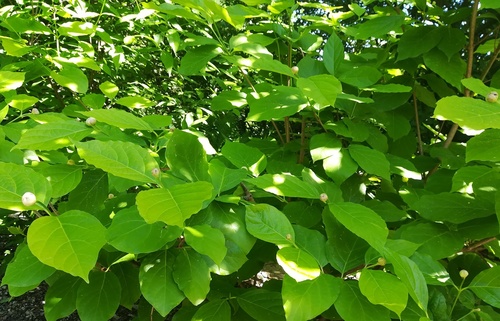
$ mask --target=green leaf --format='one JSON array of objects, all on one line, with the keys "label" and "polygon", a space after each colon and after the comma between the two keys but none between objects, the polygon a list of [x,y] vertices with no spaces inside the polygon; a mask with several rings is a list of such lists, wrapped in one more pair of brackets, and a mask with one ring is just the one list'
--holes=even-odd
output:
[{"label": "green leaf", "polygon": [[391,320],[389,316],[389,310],[381,306],[371,304],[363,294],[359,290],[357,282],[351,281],[345,281],[341,283],[339,296],[335,303],[335,308],[344,321],[387,321]]},{"label": "green leaf", "polygon": [[196,312],[191,320],[192,321],[231,321],[231,308],[227,300],[218,299],[218,300],[211,301],[201,306]]},{"label": "green leaf", "polygon": [[175,258],[172,254],[166,251],[162,251],[148,256],[142,261],[139,277],[141,287],[141,291],[145,299],[164,317],[179,304],[180,304],[185,297],[181,290],[180,291],[173,278],[172,274]]},{"label": "green leaf", "polygon": [[365,40],[373,37],[375,38],[380,37],[392,31],[396,31],[397,32],[401,30],[401,27],[404,23],[405,15],[393,15],[391,16],[380,16],[364,22],[360,24],[355,27],[349,27],[347,33],[353,35],[357,39]]},{"label": "green leaf", "polygon": [[243,67],[257,69],[274,72],[288,76],[293,77],[294,75],[291,70],[292,69],[279,61],[268,58],[259,58],[257,59],[252,57],[246,58],[241,57],[233,55],[234,56],[224,56],[225,59],[231,63]]},{"label": "green leaf", "polygon": [[5,92],[12,90],[14,90],[22,86],[24,82],[25,78],[25,72],[0,71],[0,93]]},{"label": "green leaf", "polygon": [[72,145],[75,141],[76,143],[92,133],[92,129],[87,126],[83,123],[81,123],[71,120],[70,121],[56,122],[39,125],[24,132],[15,148],[21,149],[44,150],[53,150]]},{"label": "green leaf", "polygon": [[203,73],[209,61],[217,56],[223,52],[223,51],[220,47],[211,45],[205,45],[194,48],[188,51],[181,60],[179,69],[179,73],[186,76],[193,75],[197,75]]},{"label": "green leaf", "polygon": [[319,192],[311,185],[290,174],[266,174],[255,178],[246,179],[246,181],[256,186],[276,195],[291,197],[299,197],[304,198],[319,199]]},{"label": "green leaf", "polygon": [[486,270],[485,270],[480,273],[473,279],[468,288],[472,290],[478,297],[487,303],[497,308],[500,308],[500,266],[495,266],[491,268]]},{"label": "green leaf", "polygon": [[500,129],[489,129],[476,136],[472,138],[467,142],[466,153],[466,161],[469,162],[476,160],[479,161],[486,161],[497,162],[500,158]]},{"label": "green leaf", "polygon": [[339,203],[335,204],[329,204],[329,208],[332,213],[339,222],[352,232],[366,241],[375,249],[380,251],[383,248],[388,236],[388,229],[383,219],[370,209],[361,205],[353,203]]},{"label": "green leaf", "polygon": [[210,290],[210,285],[211,277],[209,268],[201,255],[194,251],[189,249],[181,249],[180,253],[177,255],[173,271],[173,277],[179,288],[190,301],[194,305],[196,306],[202,303],[205,299]]},{"label": "green leaf", "polygon": [[234,90],[228,90],[222,92],[218,95],[213,98],[211,102],[211,110],[216,111],[227,110],[231,110],[236,108],[240,108],[247,105],[246,94],[242,92]]},{"label": "green leaf", "polygon": [[486,9],[491,8],[493,9],[500,8],[500,4],[497,1],[493,0],[482,0],[481,3],[481,9]]},{"label": "green leaf", "polygon": [[1,37],[2,46],[7,54],[8,55],[17,57],[21,57],[26,54],[34,50],[36,48],[25,45],[27,41],[23,39],[23,41],[19,40],[15,40],[11,38],[7,37]]},{"label": "green leaf", "polygon": [[490,128],[500,128],[500,109],[498,104],[494,103],[490,103],[482,100],[466,97],[449,96],[439,100],[436,108],[434,111],[434,117],[440,120],[450,120],[465,128],[479,130]]},{"label": "green leaf", "polygon": [[467,39],[463,31],[457,28],[453,28],[449,26],[442,26],[438,28],[438,31],[442,36],[440,43],[438,44],[438,48],[445,53],[448,59],[451,59],[453,55],[461,51],[466,45]]},{"label": "green leaf", "polygon": [[206,152],[196,136],[186,132],[178,130],[175,130],[167,144],[166,156],[168,165],[172,174],[192,182],[199,181],[210,181],[210,177],[208,173],[208,163],[206,159]]},{"label": "green leaf", "polygon": [[323,160],[323,167],[326,173],[335,183],[339,185],[341,184],[358,170],[358,165],[352,158],[346,149],[341,149],[338,153],[327,158]]},{"label": "green leaf", "polygon": [[206,255],[212,259],[216,264],[220,264],[224,258],[227,252],[225,245],[225,239],[223,233],[219,230],[207,225],[197,225],[193,226],[189,226],[185,227],[184,234],[185,242],[199,253]]},{"label": "green leaf", "polygon": [[406,307],[408,298],[408,291],[403,283],[396,277],[391,274],[382,271],[365,269],[361,273],[359,280],[359,287],[362,294],[373,304],[381,305],[394,312],[400,317],[402,312]]},{"label": "green leaf", "polygon": [[416,263],[419,269],[423,274],[428,285],[442,285],[446,283],[451,283],[449,274],[445,267],[440,263],[427,254],[423,254],[416,252],[411,256],[411,260]]},{"label": "green leaf", "polygon": [[22,204],[22,195],[28,192],[35,194],[37,202],[40,202],[47,205],[51,198],[52,193],[52,189],[50,184],[44,176],[27,167],[10,163],[0,163],[0,180],[3,184],[0,184],[0,208],[3,208],[15,211],[23,211],[29,209],[43,209],[40,205],[36,204],[28,207]]},{"label": "green leaf", "polygon": [[439,193],[441,194],[426,195],[422,196],[417,202],[412,205],[413,209],[419,212],[421,216],[431,221],[445,221],[457,224],[478,218],[486,217],[494,213],[493,205],[485,201],[473,198],[465,194],[453,193]]},{"label": "green leaf", "polygon": [[267,159],[265,155],[258,149],[253,147],[248,146],[244,144],[236,142],[226,142],[222,148],[221,152],[223,156],[229,160],[232,164],[239,168],[243,168],[250,172],[253,176],[257,176],[266,168],[267,164]]},{"label": "green leaf", "polygon": [[99,85],[99,88],[104,95],[110,99],[113,99],[118,94],[119,90],[119,88],[114,84],[108,81],[105,81]]},{"label": "green leaf", "polygon": [[317,134],[311,137],[310,142],[310,153],[313,161],[315,162],[319,160],[325,159],[332,156],[338,156],[342,147],[342,142],[335,135],[328,133],[323,133],[321,134]]},{"label": "green leaf", "polygon": [[[119,280],[121,285],[121,289],[120,304],[130,310],[132,309],[142,295],[140,289],[139,276],[139,267],[133,262],[120,262],[123,264],[113,264],[111,271],[117,276]],[[130,256],[128,253],[125,257]]]},{"label": "green leaf", "polygon": [[179,237],[181,233],[181,229],[174,226],[166,227],[163,223],[159,222],[149,224],[140,216],[136,206],[118,211],[113,218],[112,222],[107,231],[106,235],[108,243],[117,249],[126,253],[131,253],[135,254],[155,252],[163,247],[167,243]]},{"label": "green leaf", "polygon": [[155,106],[155,102],[153,102],[146,98],[139,96],[126,96],[128,97],[123,97],[116,100],[116,103],[127,107],[131,109],[138,108],[146,108],[150,107]]},{"label": "green leaf", "polygon": [[95,215],[101,211],[104,207],[104,202],[108,197],[108,177],[107,173],[97,169],[85,172],[82,179],[76,188],[70,192],[68,203],[60,203],[65,205],[66,210],[72,209],[84,211]]},{"label": "green leaf", "polygon": [[306,252],[294,247],[285,247],[278,250],[276,256],[278,264],[282,267],[287,274],[298,282],[306,280],[311,280],[317,278],[321,272],[317,262],[314,257],[313,257]]},{"label": "green leaf", "polygon": [[85,212],[75,210],[70,211],[58,216],[42,217],[35,220],[29,227],[27,238],[29,247],[32,253],[43,263],[83,279],[89,283],[88,275],[91,269],[93,269],[96,263],[99,251],[106,242],[105,235],[106,230],[95,217]]},{"label": "green leaf", "polygon": [[39,99],[35,97],[23,94],[19,94],[21,95],[15,95],[8,98],[5,101],[8,105],[19,110],[23,111],[31,107],[39,101]]},{"label": "green leaf", "polygon": [[365,89],[365,90],[370,91],[384,93],[405,93],[410,92],[412,91],[412,87],[399,84],[378,84]]},{"label": "green leaf", "polygon": [[58,74],[54,71],[51,72],[50,75],[59,85],[67,88],[75,92],[80,93],[86,93],[88,90],[88,81],[87,77],[80,68],[65,66]]},{"label": "green leaf", "polygon": [[140,215],[144,218],[147,223],[151,224],[160,221],[170,225],[174,225],[182,227],[184,225],[184,221],[192,215],[200,211],[205,201],[211,199],[213,187],[209,182],[200,181],[198,182],[175,185],[169,188],[158,188],[140,192],[137,196],[136,201]]},{"label": "green leaf", "polygon": [[55,269],[40,262],[31,252],[29,248],[26,244],[21,244],[16,250],[14,259],[8,264],[2,281],[2,285],[8,284],[6,285],[17,287],[26,287],[34,285],[37,285],[55,272]]},{"label": "green leaf", "polygon": [[284,214],[273,206],[266,204],[247,205],[245,220],[248,232],[257,238],[261,239],[261,240],[281,246],[288,246],[294,243],[295,233],[291,224]]},{"label": "green leaf", "polygon": [[157,178],[152,174],[152,170],[160,168],[157,163],[148,151],[135,144],[129,142],[115,141],[99,141],[95,140],[82,143],[77,143],[78,153],[85,161],[116,176],[145,183],[152,183],[157,182]]},{"label": "green leaf", "polygon": [[328,71],[331,75],[335,75],[340,65],[344,59],[344,47],[340,38],[333,32],[328,39],[324,47],[323,52],[323,61],[324,65]]},{"label": "green leaf", "polygon": [[81,167],[62,164],[55,165],[51,165],[41,169],[41,173],[46,177],[52,187],[52,198],[60,197],[67,194],[72,191],[77,187],[80,182],[82,178],[82,171]]},{"label": "green leaf", "polygon": [[93,109],[101,109],[104,105],[106,101],[106,97],[104,95],[100,94],[88,94],[83,97],[82,98],[83,103],[87,106]]},{"label": "green leaf", "polygon": [[428,299],[428,288],[424,277],[415,262],[414,262],[407,257],[391,251],[385,250],[385,255],[393,266],[396,274],[406,287],[410,295],[413,299],[423,311],[427,311]]},{"label": "green leaf", "polygon": [[44,313],[47,321],[54,321],[67,316],[74,312],[76,308],[77,293],[78,289],[82,283],[82,279],[71,276],[67,274],[63,274],[52,284],[49,287],[45,295]]},{"label": "green leaf", "polygon": [[214,159],[209,164],[209,172],[212,179],[212,183],[214,186],[215,192],[218,196],[223,192],[232,188],[236,186],[242,182],[247,176],[247,171],[243,169],[231,169],[226,167],[220,160]]},{"label": "green leaf", "polygon": [[296,237],[295,242],[298,248],[302,250],[312,256],[320,266],[325,266],[328,262],[326,256],[326,239],[324,235],[320,232],[316,230],[306,228],[300,225],[294,225],[295,237]]},{"label": "green leaf", "polygon": [[299,78],[297,81],[297,87],[300,88],[304,95],[309,98],[315,101],[319,108],[317,109],[322,109],[328,106],[334,106],[336,99],[338,94],[342,92],[342,85],[338,79],[331,75],[316,75],[308,78]]},{"label": "green leaf", "polygon": [[402,227],[401,238],[421,245],[418,250],[421,254],[427,254],[436,260],[451,256],[459,251],[463,246],[463,238],[456,231],[450,231],[447,227],[442,224],[420,222],[413,225]]},{"label": "green leaf", "polygon": [[283,304],[287,321],[300,321],[312,319],[331,307],[334,302],[338,299],[340,291],[341,281],[340,279],[327,274],[322,274],[313,280],[308,280],[301,282],[297,282],[286,274],[283,280],[282,292]]},{"label": "green leaf", "polygon": [[447,82],[459,90],[462,88],[461,81],[466,70],[466,63],[464,62],[459,54],[454,55],[449,60],[445,53],[437,49],[432,50],[424,54],[424,61],[427,67],[431,70],[437,74]]},{"label": "green leaf", "polygon": [[352,158],[358,163],[360,167],[368,173],[377,175],[385,179],[390,180],[390,164],[384,154],[374,149],[362,145],[354,144],[349,145],[349,152]]},{"label": "green leaf", "polygon": [[338,75],[338,79],[342,82],[359,88],[363,88],[371,86],[375,84],[382,76],[382,75],[376,68],[368,66],[355,66],[354,68],[350,68],[345,70]]},{"label": "green leaf", "polygon": [[282,304],[281,294],[278,292],[273,292],[262,289],[250,289],[237,297],[237,302],[242,309],[257,321],[285,321],[285,315]]},{"label": "green leaf", "polygon": [[135,116],[129,112],[117,109],[99,109],[86,112],[79,112],[83,115],[89,117],[94,117],[98,121],[106,123],[110,125],[118,127],[122,129],[132,129],[153,131],[152,127],[146,122],[140,118]]},{"label": "green leaf", "polygon": [[398,60],[404,60],[408,58],[418,57],[419,56],[430,51],[433,48],[437,46],[441,39],[442,35],[436,27],[432,26],[421,26],[408,29],[403,33],[398,44]]},{"label": "green leaf", "polygon": [[105,272],[98,271],[90,274],[89,283],[90,284],[82,283],[78,289],[76,304],[78,315],[82,321],[105,321],[111,319],[114,315],[119,306],[120,302],[121,285],[117,277],[111,271]]},{"label": "green leaf", "polygon": [[285,117],[293,115],[308,106],[308,102],[307,99],[299,88],[295,87],[277,86],[266,96],[262,95],[262,91],[260,94],[260,98],[256,98],[252,96],[248,96],[247,98],[250,109],[247,119],[249,121],[280,120]]}]

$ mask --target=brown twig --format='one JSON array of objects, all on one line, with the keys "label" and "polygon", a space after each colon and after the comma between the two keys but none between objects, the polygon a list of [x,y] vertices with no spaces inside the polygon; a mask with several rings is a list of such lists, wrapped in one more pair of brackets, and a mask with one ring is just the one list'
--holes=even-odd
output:
[{"label": "brown twig", "polygon": [[472,252],[484,245],[495,240],[497,240],[497,237],[490,237],[485,239],[484,239],[477,242],[473,244],[462,249],[462,252]]},{"label": "brown twig", "polygon": [[253,196],[249,190],[243,182],[241,182],[240,185],[242,188],[244,193],[243,198],[244,199],[247,201],[254,203],[255,201],[253,197]]}]

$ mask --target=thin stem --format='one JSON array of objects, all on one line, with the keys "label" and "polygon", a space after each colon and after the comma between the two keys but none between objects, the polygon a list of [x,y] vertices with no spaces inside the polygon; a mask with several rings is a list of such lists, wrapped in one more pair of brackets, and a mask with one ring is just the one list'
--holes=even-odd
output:
[{"label": "thin stem", "polygon": [[284,121],[285,121],[285,131],[286,143],[289,143],[290,141],[290,124],[289,117],[287,116]]},{"label": "thin stem", "polygon": [[301,133],[301,144],[299,156],[299,164],[303,164],[305,156],[305,134],[306,124],[306,120],[304,116],[302,116]]},{"label": "thin stem", "polygon": [[477,242],[463,249],[462,248],[462,252],[470,252],[474,251],[480,247],[490,242],[497,240],[497,238],[495,237],[490,237]]},{"label": "thin stem", "polygon": [[423,155],[423,146],[421,136],[420,125],[418,109],[417,99],[415,90],[413,90],[413,99],[415,115],[416,129],[417,133],[418,145],[419,154],[422,155]]},{"label": "thin stem", "polygon": [[497,58],[500,53],[500,45],[499,43],[489,61],[487,66],[484,70],[482,74],[480,79],[483,81],[491,68],[497,59]]}]

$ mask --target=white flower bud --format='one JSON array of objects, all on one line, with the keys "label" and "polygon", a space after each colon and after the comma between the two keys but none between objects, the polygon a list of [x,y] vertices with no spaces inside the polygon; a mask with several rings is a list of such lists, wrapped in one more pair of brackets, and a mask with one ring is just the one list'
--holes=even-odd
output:
[{"label": "white flower bud", "polygon": [[156,178],[160,176],[160,170],[158,168],[154,168],[151,170],[151,174],[155,177],[156,177]]},{"label": "white flower bud", "polygon": [[112,199],[116,196],[115,195],[111,193],[109,194],[108,195],[108,199]]},{"label": "white flower bud", "polygon": [[381,266],[385,266],[386,264],[387,263],[385,258],[381,257],[379,257],[377,261],[377,264]]},{"label": "white flower bud", "polygon": [[97,120],[93,117],[89,117],[85,122],[87,126],[94,126],[96,124]]},{"label": "white flower bud", "polygon": [[464,270],[460,270],[459,273],[460,277],[463,279],[467,278],[469,274],[468,271],[463,269]]},{"label": "white flower bud", "polygon": [[291,67],[291,70],[293,74],[297,74],[299,72],[299,68],[298,66],[295,66]]},{"label": "white flower bud", "polygon": [[71,159],[70,158],[67,162],[67,165],[75,165],[75,161]]},{"label": "white flower bud", "polygon": [[486,101],[488,102],[492,102],[491,103],[497,102],[498,98],[498,93],[494,91],[490,92],[486,97]]},{"label": "white flower bud", "polygon": [[32,108],[31,113],[36,115],[40,114],[39,110],[36,108]]},{"label": "white flower bud", "polygon": [[25,192],[22,197],[22,201],[23,205],[28,207],[33,205],[37,202],[36,197],[33,193],[29,192]]},{"label": "white flower bud", "polygon": [[321,201],[326,203],[328,199],[328,195],[326,193],[322,193],[320,196],[320,199]]}]

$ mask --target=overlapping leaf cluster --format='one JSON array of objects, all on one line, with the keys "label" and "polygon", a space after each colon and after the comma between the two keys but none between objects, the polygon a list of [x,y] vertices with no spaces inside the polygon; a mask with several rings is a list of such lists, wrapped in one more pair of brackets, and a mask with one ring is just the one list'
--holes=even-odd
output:
[{"label": "overlapping leaf cluster", "polygon": [[[500,87],[498,24],[500,7],[496,0],[484,0],[469,7],[467,1],[333,1],[328,3],[258,0],[222,4],[213,0],[175,0],[124,4],[111,0],[89,1],[77,0],[59,3],[18,1],[0,8],[0,230],[9,240],[1,266],[2,281],[14,298],[46,282],[49,286],[44,307],[47,320],[56,320],[77,311],[81,320],[110,320],[120,305],[137,312],[137,320],[197,320],[379,320],[496,320],[500,318],[499,168],[500,102],[490,98]],[[21,201],[26,192],[34,194],[38,202],[28,206]]]}]

